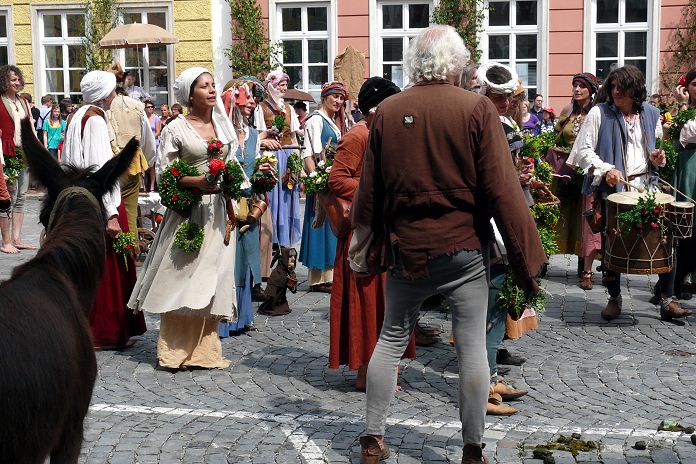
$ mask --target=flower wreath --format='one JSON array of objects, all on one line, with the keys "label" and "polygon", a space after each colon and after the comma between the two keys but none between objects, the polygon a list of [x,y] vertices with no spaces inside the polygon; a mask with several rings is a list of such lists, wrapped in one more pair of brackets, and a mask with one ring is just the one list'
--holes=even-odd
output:
[{"label": "flower wreath", "polygon": [[4,157],[5,163],[3,167],[3,172],[7,179],[7,184],[14,184],[17,180],[20,173],[26,166],[22,147],[16,147],[16,153],[13,155],[7,153]]},{"label": "flower wreath", "polygon": [[[275,174],[275,167],[278,161],[276,157],[272,152],[267,151],[259,158],[257,158],[255,170],[250,179],[252,186],[252,191],[257,194],[262,194],[271,191],[277,182],[277,175]],[[273,171],[261,171],[260,166],[266,163],[270,164],[274,169]]]},{"label": "flower wreath", "polygon": [[181,225],[176,232],[175,237],[174,244],[179,248],[185,252],[194,252],[199,251],[202,245],[204,237],[204,229],[199,225],[194,223],[188,222]]},{"label": "flower wreath", "polygon": [[123,258],[126,270],[128,270],[128,256],[134,256],[139,249],[139,245],[137,237],[134,232],[119,232],[113,242],[113,248],[115,253]]},{"label": "flower wreath", "polygon": [[220,185],[225,196],[236,201],[242,196],[242,189],[241,187],[245,180],[245,175],[239,163],[238,163],[231,160],[226,163]]},{"label": "flower wreath", "polygon": [[181,160],[177,160],[167,167],[161,177],[158,185],[158,189],[161,199],[161,203],[166,207],[175,211],[185,217],[189,215],[192,207],[196,205],[201,201],[202,193],[199,188],[183,188],[179,187],[178,182],[181,178],[188,176],[197,176],[201,175],[199,171],[185,161]]}]

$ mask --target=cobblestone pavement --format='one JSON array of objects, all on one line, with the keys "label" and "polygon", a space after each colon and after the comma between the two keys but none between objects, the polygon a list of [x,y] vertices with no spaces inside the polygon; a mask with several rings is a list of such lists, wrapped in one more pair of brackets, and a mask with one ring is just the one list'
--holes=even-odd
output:
[{"label": "cobblestone pavement", "polygon": [[[155,352],[159,320],[148,315],[148,331],[129,351],[97,353],[99,373],[88,418],[81,463],[338,463],[359,462],[358,437],[363,430],[364,394],[353,391],[354,372],[327,369],[329,295],[307,293],[306,269],[300,269],[300,291],[291,297],[292,314],[278,318],[255,317],[259,331],[223,340],[223,351],[234,363],[226,370],[192,370],[173,373],[157,369]],[[529,388],[530,394],[514,404],[521,412],[511,417],[487,419],[486,454],[498,463],[542,463],[533,459],[531,448],[566,433],[581,432],[583,439],[599,441],[600,450],[577,454],[555,452],[556,464],[579,462],[630,463],[696,463],[696,450],[688,434],[655,431],[661,420],[672,417],[685,425],[696,425],[696,338],[693,331],[694,317],[682,324],[662,322],[648,299],[654,278],[632,276],[624,282],[624,314],[614,323],[606,323],[598,316],[607,296],[596,275],[594,290],[585,292],[577,287],[574,257],[554,256],[544,287],[553,297],[537,331],[505,345],[529,359],[521,368],[514,367],[508,379],[520,388]],[[392,405],[386,440],[394,452],[387,464],[460,462],[462,444],[456,406],[457,365],[454,354],[443,335],[442,343],[418,350],[418,359],[402,362],[401,388]],[[36,220],[39,202],[37,196],[30,198],[25,238],[37,244],[39,231]],[[23,252],[18,256],[0,255],[0,279],[7,279],[13,267],[31,258],[32,252]],[[424,315],[425,322],[449,329],[448,314],[430,311]],[[646,451],[632,448],[637,440],[647,441]],[[684,305],[694,309],[694,299]]]}]

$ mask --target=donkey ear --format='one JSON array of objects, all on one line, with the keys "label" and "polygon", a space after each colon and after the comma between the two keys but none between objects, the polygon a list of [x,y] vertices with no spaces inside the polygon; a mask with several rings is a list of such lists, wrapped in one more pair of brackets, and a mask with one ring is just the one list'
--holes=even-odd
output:
[{"label": "donkey ear", "polygon": [[112,190],[121,175],[130,165],[139,147],[139,142],[134,138],[131,139],[121,152],[106,163],[97,171],[89,177],[91,180],[96,182],[102,190],[102,193]]},{"label": "donkey ear", "polygon": [[31,122],[28,117],[21,120],[21,133],[22,145],[25,157],[31,172],[48,190],[49,195],[53,196],[68,183],[67,178],[60,165],[38,140],[33,130]]}]

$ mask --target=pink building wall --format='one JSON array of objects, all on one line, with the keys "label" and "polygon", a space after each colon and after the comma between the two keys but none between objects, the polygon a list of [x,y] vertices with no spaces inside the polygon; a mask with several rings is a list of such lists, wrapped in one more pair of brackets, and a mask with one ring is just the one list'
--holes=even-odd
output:
[{"label": "pink building wall", "polygon": [[[548,76],[539,75],[541,82],[546,82],[546,104],[551,104],[558,112],[569,103],[571,95],[571,81],[574,74],[584,71],[594,71],[584,69],[584,40],[590,40],[584,35],[585,21],[585,0],[548,0],[548,55],[539,59],[548,59]],[[337,0],[337,53],[341,53],[350,44],[366,55],[365,67],[367,78],[370,74],[370,29],[369,4],[368,0]],[[665,62],[671,57],[670,40],[681,19],[683,8],[689,5],[689,0],[656,0],[659,11],[660,30],[659,35],[659,68],[661,72]],[[265,27],[268,27],[269,0],[257,0],[263,11]],[[542,33],[540,27],[540,40],[544,40]]]}]

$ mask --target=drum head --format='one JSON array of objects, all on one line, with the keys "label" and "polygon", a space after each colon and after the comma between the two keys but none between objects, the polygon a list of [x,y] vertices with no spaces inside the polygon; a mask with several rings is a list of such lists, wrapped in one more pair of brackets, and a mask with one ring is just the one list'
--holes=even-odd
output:
[{"label": "drum head", "polygon": [[[607,197],[608,201],[613,203],[627,205],[635,205],[638,203],[638,199],[648,194],[645,192],[642,193],[634,191],[627,191],[623,192],[619,192],[611,194]],[[675,197],[661,192],[656,192],[656,202],[659,204],[667,204],[675,201]]]},{"label": "drum head", "polygon": [[689,209],[693,209],[694,205],[690,202],[686,201],[676,201],[671,203],[671,205],[678,208]]}]

